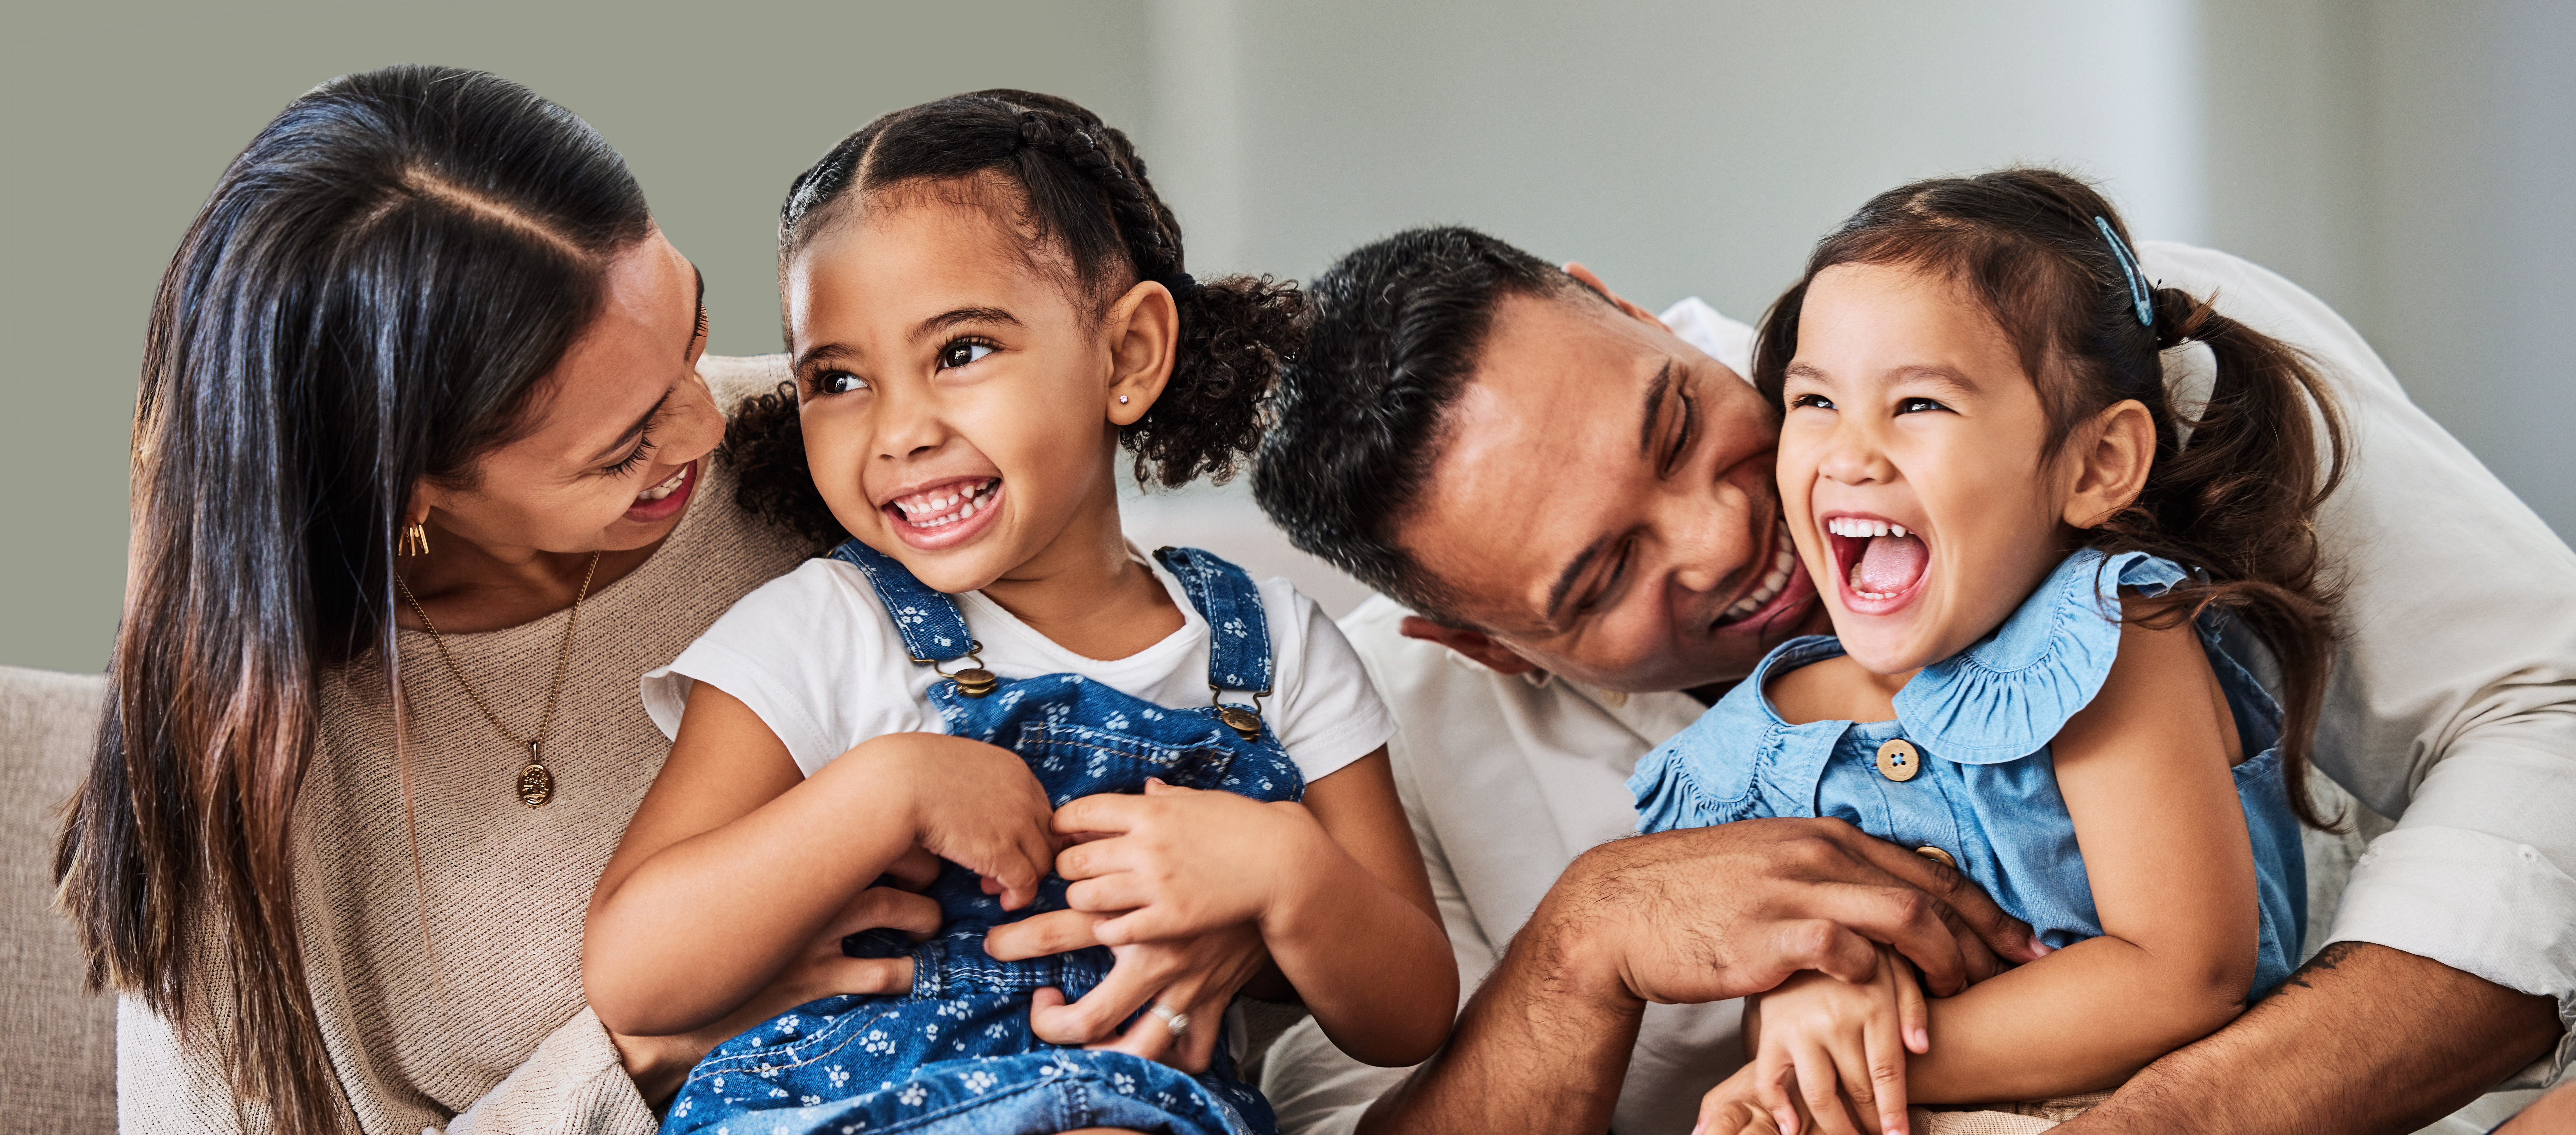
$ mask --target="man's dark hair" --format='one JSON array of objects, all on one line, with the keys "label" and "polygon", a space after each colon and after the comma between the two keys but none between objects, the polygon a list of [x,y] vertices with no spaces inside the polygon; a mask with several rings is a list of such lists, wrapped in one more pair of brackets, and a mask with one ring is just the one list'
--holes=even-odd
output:
[{"label": "man's dark hair", "polygon": [[1506,295],[1561,295],[1582,285],[1557,267],[1489,235],[1461,226],[1409,230],[1361,247],[1335,264],[1307,287],[1310,323],[1304,349],[1281,370],[1272,424],[1260,445],[1252,479],[1256,500],[1299,548],[1326,560],[1368,585],[1426,614],[1456,611],[1458,597],[1396,542],[1396,528],[1414,506],[1436,457],[1441,423],[1481,353],[1496,303]]}]

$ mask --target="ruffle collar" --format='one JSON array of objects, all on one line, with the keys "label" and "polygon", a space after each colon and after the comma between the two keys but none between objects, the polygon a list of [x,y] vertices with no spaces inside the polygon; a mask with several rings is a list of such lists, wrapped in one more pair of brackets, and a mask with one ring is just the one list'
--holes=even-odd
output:
[{"label": "ruffle collar", "polygon": [[1893,699],[1901,728],[1931,755],[1965,764],[1995,764],[2019,759],[2042,748],[2098,694],[2116,657],[2120,635],[2120,589],[2126,587],[2148,596],[2161,595],[2189,577],[2180,565],[2139,550],[2108,556],[2088,548],[2066,557],[2002,626],[1961,653],[1921,670]]}]

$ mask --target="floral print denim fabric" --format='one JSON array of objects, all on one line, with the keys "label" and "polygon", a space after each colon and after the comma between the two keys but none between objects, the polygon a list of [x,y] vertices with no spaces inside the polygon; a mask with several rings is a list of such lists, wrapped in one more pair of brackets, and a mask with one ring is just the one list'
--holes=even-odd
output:
[{"label": "floral print denim fabric", "polygon": [[[670,1107],[662,1131],[729,1135],[882,1132],[1008,1135],[1108,1126],[1190,1135],[1276,1131],[1268,1103],[1239,1077],[1221,1043],[1207,1072],[1197,1076],[1130,1055],[1055,1046],[1034,1037],[1029,1026],[1030,995],[1051,985],[1076,1000],[1096,986],[1114,963],[1103,946],[1010,963],[988,956],[983,939],[992,926],[1064,907],[1065,880],[1050,874],[1032,906],[1006,913],[971,872],[950,862],[929,889],[947,917],[941,934],[918,945],[893,931],[869,931],[844,940],[851,956],[912,956],[914,988],[905,996],[838,996],[810,1002],[720,1045],[694,1068]],[[935,683],[929,693],[949,733],[1005,746],[1022,756],[1056,807],[1086,794],[1141,792],[1146,778],[1273,801],[1302,799],[1304,778],[1265,721],[1248,740],[1218,718],[1216,705],[1172,708],[1149,703],[1072,672],[1003,681],[986,697],[968,697],[951,681]],[[1241,569],[1201,550],[1168,548],[1155,553],[1210,625],[1210,685],[1231,692],[1230,705],[1270,690],[1273,663],[1267,623],[1256,586]],[[852,539],[830,554],[859,568],[870,580],[916,662],[945,664],[967,657],[974,642],[953,599],[922,584],[896,561]]]},{"label": "floral print denim fabric", "polygon": [[[2102,933],[2073,825],[2056,783],[2049,742],[2099,692],[2118,650],[2120,587],[2158,596],[2187,577],[2178,564],[2137,551],[2111,556],[2088,550],[2069,555],[2001,627],[1960,654],[1921,670],[1896,696],[1896,721],[1784,723],[1763,694],[1769,676],[1844,653],[1831,636],[1803,636],[1780,645],[1694,724],[1643,758],[1628,784],[1640,807],[1640,830],[1652,832],[1770,816],[1831,816],[1907,848],[1938,847],[2002,906],[2058,949]],[[2281,710],[2242,663],[2247,640],[2229,620],[2211,615],[2196,626],[2249,756],[2232,770],[2256,862],[2260,936],[2252,998],[2278,988],[2296,964],[2306,919],[2306,886],[2298,820],[2289,808],[2279,747]],[[1893,738],[1911,742],[1922,760],[1903,782],[1879,771],[1878,751]]]}]

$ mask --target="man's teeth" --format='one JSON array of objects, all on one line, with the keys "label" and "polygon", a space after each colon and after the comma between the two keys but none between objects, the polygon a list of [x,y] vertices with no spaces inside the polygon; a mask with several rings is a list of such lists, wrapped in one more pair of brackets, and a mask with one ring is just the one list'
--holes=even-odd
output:
[{"label": "man's teeth", "polygon": [[972,517],[981,509],[990,507],[991,494],[999,488],[999,478],[989,478],[952,491],[945,489],[909,495],[889,502],[903,514],[906,522],[916,527],[937,527],[957,523]]},{"label": "man's teeth", "polygon": [[678,489],[685,483],[689,470],[689,466],[684,466],[669,479],[638,494],[636,499],[640,502],[655,502],[665,499]]},{"label": "man's teeth", "polygon": [[1910,534],[1904,526],[1883,521],[1870,520],[1856,517],[1836,517],[1826,520],[1826,529],[1833,535],[1855,538],[1867,538],[1885,536],[1905,537]]},{"label": "man's teeth", "polygon": [[1796,551],[1783,526],[1775,536],[1775,554],[1769,569],[1753,591],[1727,609],[1725,617],[1731,619],[1741,618],[1761,609],[1779,595],[1797,568]]}]

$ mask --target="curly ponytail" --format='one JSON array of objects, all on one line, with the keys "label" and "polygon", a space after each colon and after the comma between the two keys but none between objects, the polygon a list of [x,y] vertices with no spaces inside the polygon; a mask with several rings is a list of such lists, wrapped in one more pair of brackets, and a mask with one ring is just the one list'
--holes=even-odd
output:
[{"label": "curly ponytail", "polygon": [[[1187,275],[1180,225],[1152,187],[1145,164],[1126,135],[1068,99],[999,88],[946,98],[886,114],[844,139],[792,183],[780,216],[781,268],[862,196],[899,186],[982,177],[997,177],[1017,193],[1020,223],[1069,267],[1073,285],[1097,314],[1138,282],[1158,282],[1173,294],[1181,323],[1173,371],[1153,408],[1119,432],[1140,483],[1178,488],[1202,476],[1228,480],[1258,446],[1278,373],[1302,344],[1306,299],[1294,282],[1239,274],[1199,283]],[[740,471],[738,495],[744,506],[801,535],[830,541],[839,531],[807,477],[791,392],[754,399],[735,417],[726,446]]]},{"label": "curly ponytail", "polygon": [[[2341,821],[2319,815],[2306,790],[2306,773],[2334,648],[2336,587],[2323,576],[2313,515],[2342,476],[2346,441],[2341,414],[2309,362],[2295,348],[2220,315],[2206,298],[2147,284],[2128,255],[2128,234],[2111,205],[2088,184],[2058,171],[2025,168],[1908,184],[1874,198],[1817,246],[1802,277],[1766,315],[1755,362],[1755,384],[1778,409],[1807,285],[1824,269],[1843,264],[1907,265],[1953,280],[1979,299],[2016,347],[2048,413],[2052,454],[2078,425],[2123,400],[2138,400],[2154,422],[2158,445],[2146,486],[2127,508],[2083,534],[2083,545],[2109,553],[2144,551],[2196,569],[2198,578],[2142,605],[2144,626],[2170,627],[2213,610],[2228,612],[2263,641],[2278,663],[2285,720],[2281,742],[2292,809],[2311,826],[2330,829]],[[2178,413],[2163,379],[2162,354],[2193,342],[2207,346],[2218,366],[2209,401],[2190,418]]]}]

